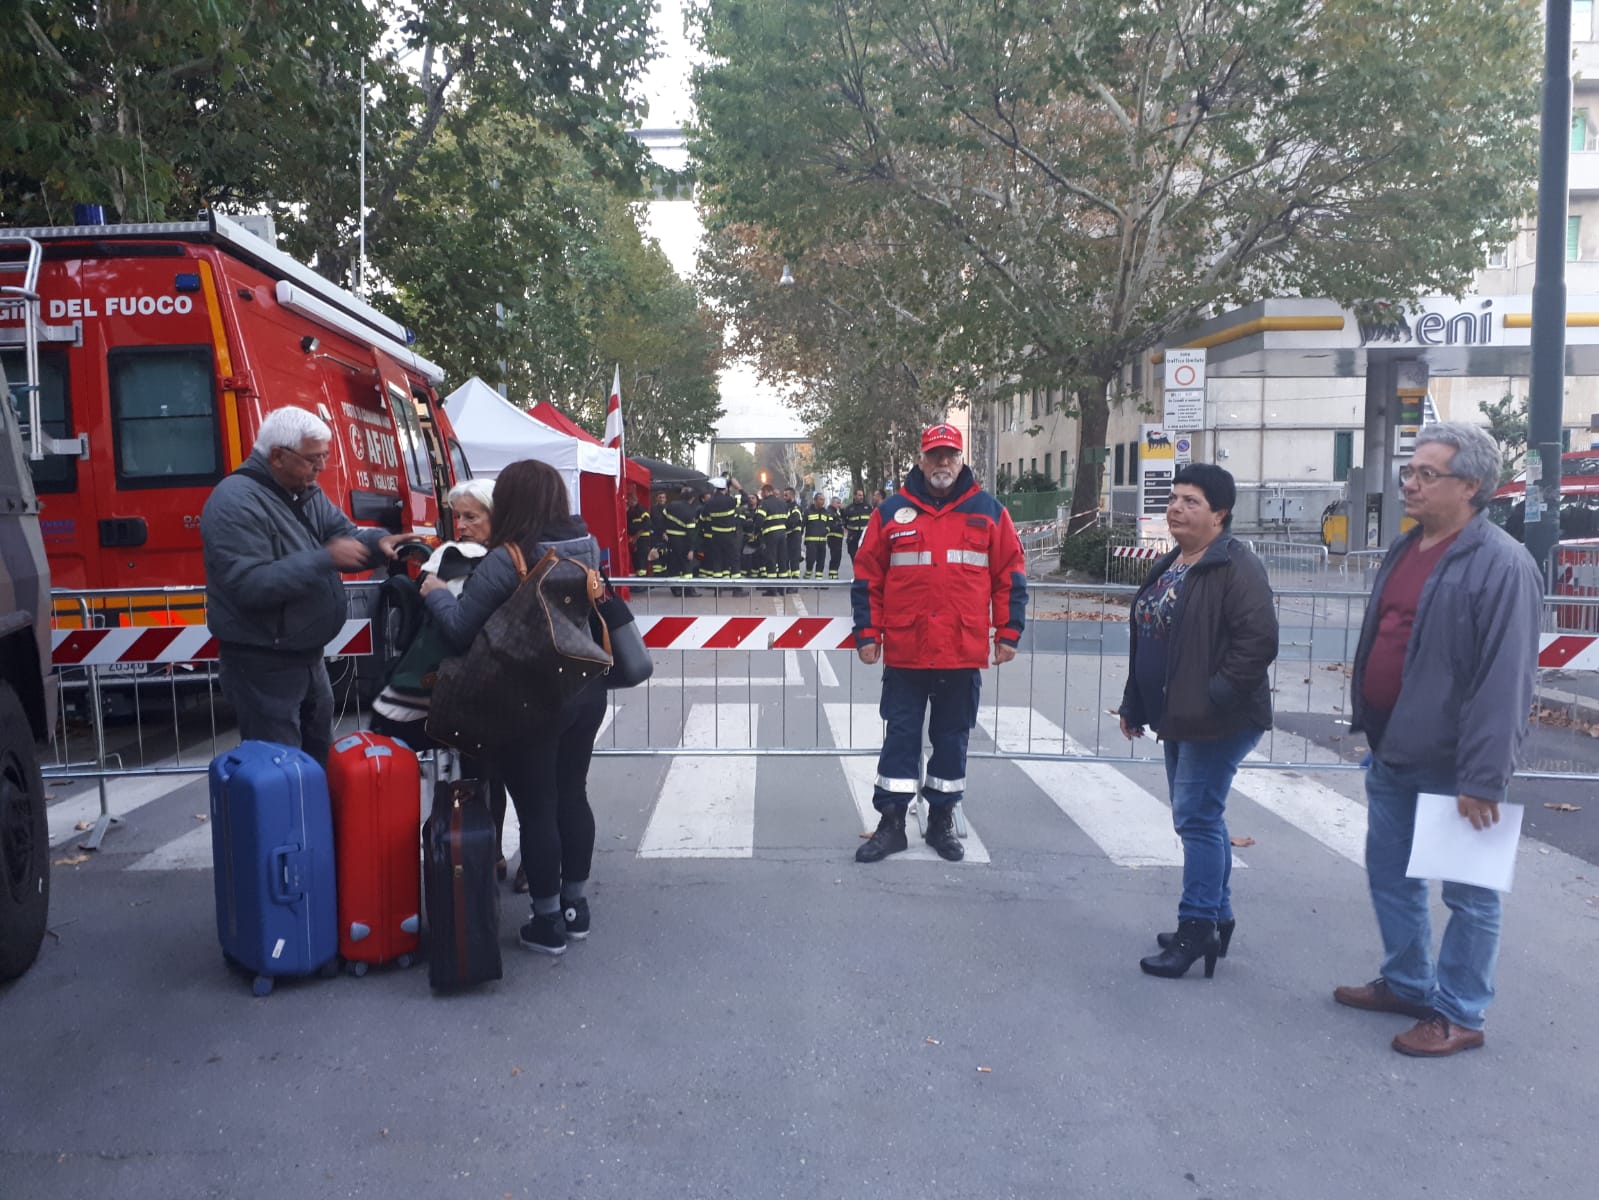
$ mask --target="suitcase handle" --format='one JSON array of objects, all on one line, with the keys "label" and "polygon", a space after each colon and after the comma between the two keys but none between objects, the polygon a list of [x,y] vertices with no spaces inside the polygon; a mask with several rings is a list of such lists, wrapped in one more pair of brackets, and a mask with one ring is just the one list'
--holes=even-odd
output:
[{"label": "suitcase handle", "polygon": [[275,903],[286,905],[291,904],[303,898],[305,893],[298,861],[301,847],[294,845],[276,847],[270,854],[269,893]]}]

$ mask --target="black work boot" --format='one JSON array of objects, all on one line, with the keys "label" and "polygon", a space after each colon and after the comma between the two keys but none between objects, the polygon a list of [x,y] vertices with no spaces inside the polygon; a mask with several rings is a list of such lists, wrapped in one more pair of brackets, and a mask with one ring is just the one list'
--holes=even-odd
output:
[{"label": "black work boot", "polygon": [[944,860],[955,862],[964,859],[964,849],[954,830],[954,805],[950,804],[930,805],[928,812],[928,821],[924,839]]},{"label": "black work boot", "polygon": [[908,848],[905,826],[908,805],[902,803],[892,805],[881,811],[877,829],[856,851],[856,861],[863,863],[877,862],[891,854],[902,852]]}]

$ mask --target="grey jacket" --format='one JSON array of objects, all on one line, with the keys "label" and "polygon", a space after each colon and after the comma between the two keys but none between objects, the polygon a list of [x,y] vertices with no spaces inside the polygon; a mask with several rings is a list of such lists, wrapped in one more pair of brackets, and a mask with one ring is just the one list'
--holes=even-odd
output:
[{"label": "grey jacket", "polygon": [[[520,582],[508,549],[502,545],[489,552],[471,574],[459,598],[444,589],[431,592],[424,598],[428,612],[456,653],[464,653],[493,612],[515,592]],[[576,560],[597,571],[601,565],[599,545],[579,521],[570,527],[549,532],[562,535],[550,541],[540,541],[524,551],[529,570],[552,548],[559,556]]]},{"label": "grey jacket", "polygon": [[[1504,798],[1528,724],[1536,672],[1542,590],[1535,563],[1525,548],[1479,513],[1461,532],[1424,584],[1406,651],[1400,693],[1379,750],[1384,764],[1455,779],[1455,792],[1496,803]],[[1364,616],[1352,679],[1352,731],[1365,728],[1364,675],[1378,626],[1381,592],[1401,553],[1422,536],[1418,528],[1399,540],[1385,557]]]},{"label": "grey jacket", "polygon": [[[243,466],[217,483],[203,508],[200,523],[207,587],[207,625],[221,644],[307,655],[316,655],[338,634],[347,615],[346,593],[340,575],[324,545],[337,537],[355,537],[368,547],[375,561],[381,561],[378,543],[386,531],[359,528],[314,484],[295,499],[273,482],[264,456],[253,453]],[[306,519],[296,516],[295,504]]]}]

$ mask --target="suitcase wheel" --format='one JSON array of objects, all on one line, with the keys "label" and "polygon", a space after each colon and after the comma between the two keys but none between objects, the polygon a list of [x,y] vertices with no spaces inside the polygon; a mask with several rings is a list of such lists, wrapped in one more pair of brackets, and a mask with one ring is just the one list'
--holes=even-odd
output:
[{"label": "suitcase wheel", "polygon": [[408,968],[413,965],[414,959],[412,955],[408,954],[401,954],[396,960],[398,967],[403,969]]},{"label": "suitcase wheel", "polygon": [[274,984],[273,978],[265,975],[256,975],[252,985],[252,993],[257,997],[265,997],[271,994]]},{"label": "suitcase wheel", "polygon": [[350,973],[358,978],[363,977],[367,972],[369,968],[369,964],[364,961],[353,961],[348,964]]}]

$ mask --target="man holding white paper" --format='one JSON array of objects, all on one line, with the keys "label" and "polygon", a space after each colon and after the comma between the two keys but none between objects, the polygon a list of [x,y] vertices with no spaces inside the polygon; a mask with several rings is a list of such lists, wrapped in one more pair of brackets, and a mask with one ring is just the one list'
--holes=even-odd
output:
[{"label": "man holding white paper", "polygon": [[1415,1017],[1418,1024],[1393,1039],[1394,1050],[1411,1056],[1442,1057],[1483,1045],[1485,1013],[1492,999],[1500,928],[1501,896],[1491,889],[1455,882],[1443,883],[1443,898],[1451,913],[1435,962],[1432,950],[1428,880],[1407,877],[1420,793],[1453,795],[1459,817],[1477,832],[1495,826],[1528,724],[1536,667],[1541,587],[1535,564],[1523,546],[1488,521],[1482,510],[1499,480],[1502,455],[1484,431],[1463,423],[1438,423],[1421,429],[1412,461],[1399,472],[1405,513],[1419,523],[1386,554],[1366,610],[1352,674],[1352,729],[1366,731],[1373,752],[1367,781],[1368,823],[1366,854],[1369,886],[1384,946],[1381,974],[1369,984],[1336,988],[1334,999],[1347,1006]]}]

